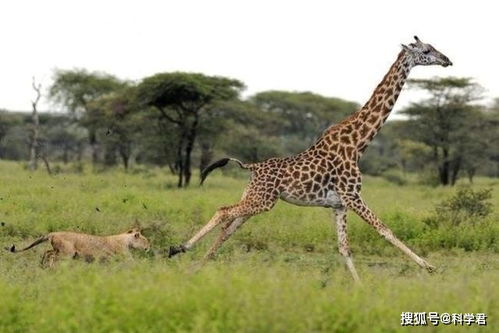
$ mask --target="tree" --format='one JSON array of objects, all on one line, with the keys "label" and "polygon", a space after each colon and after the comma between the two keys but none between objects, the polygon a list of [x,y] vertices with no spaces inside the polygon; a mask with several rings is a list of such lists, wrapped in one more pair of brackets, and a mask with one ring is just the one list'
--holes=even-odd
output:
[{"label": "tree", "polygon": [[321,131],[325,129],[333,123],[341,121],[348,115],[354,112],[359,106],[355,103],[343,100],[338,98],[326,97],[309,92],[266,91],[256,94],[249,99],[253,103],[265,112],[275,114],[280,120],[280,126],[279,133],[290,141],[290,145],[296,149],[293,153],[303,150],[315,140]]},{"label": "tree", "polygon": [[457,143],[457,149],[459,152],[462,169],[466,174],[470,183],[473,183],[473,179],[479,169],[487,163],[492,153],[491,147],[492,134],[498,128],[491,125],[488,120],[481,107],[477,107],[470,111],[473,113],[469,115],[470,120],[468,124],[466,139]]},{"label": "tree", "polygon": [[175,167],[176,152],[175,149],[177,141],[177,133],[178,129],[175,124],[164,120],[154,107],[149,107],[139,112],[140,122],[143,126],[141,130],[136,133],[138,137],[137,139],[138,149],[136,149],[135,159],[137,163],[149,163],[161,166],[167,166],[174,175],[178,173]]},{"label": "tree", "polygon": [[208,128],[209,132],[205,139],[216,143],[217,147],[230,156],[236,157],[248,162],[258,162],[270,157],[282,155],[288,153],[284,148],[285,141],[280,133],[282,129],[282,120],[281,116],[274,113],[264,112],[256,105],[250,101],[227,101],[229,102],[218,103],[210,114],[213,119],[214,126],[203,126],[202,133]]},{"label": "tree", "polygon": [[385,124],[382,131],[378,133],[369,147],[365,152],[362,159],[359,162],[359,166],[363,173],[379,176],[387,172],[391,169],[401,166],[404,167],[404,160],[401,158],[397,140],[399,137],[398,132],[399,132],[402,121],[396,120],[392,120]]},{"label": "tree", "polygon": [[405,174],[410,167],[415,171],[422,171],[425,167],[428,162],[431,162],[432,156],[432,149],[424,143],[407,139],[397,140],[396,144],[400,158],[400,163],[402,170]]},{"label": "tree", "polygon": [[[83,69],[76,69],[74,70],[56,70],[54,76],[54,81],[49,90],[49,97],[56,103],[66,107],[74,116],[79,121],[89,110],[90,103],[105,95],[123,88],[126,83],[113,76],[105,73],[97,72],[89,72]],[[96,127],[87,124],[88,135],[90,144],[92,149],[92,161],[94,164],[98,162],[98,145]]]},{"label": "tree", "polygon": [[235,103],[243,103],[238,101],[225,102],[214,103],[206,113],[205,111],[203,123],[200,124],[198,132],[198,144],[200,152],[199,161],[199,169],[201,173],[210,163],[214,156],[214,149],[222,133],[224,133],[228,128],[228,116],[226,104]]},{"label": "tree", "polygon": [[107,158],[113,161],[117,152],[123,164],[124,169],[128,170],[132,150],[142,123],[142,115],[137,112],[137,107],[135,101],[135,87],[129,86],[118,91],[113,92],[103,96],[88,105],[88,111],[82,121],[87,127],[98,129],[105,133],[102,140],[107,148],[106,152]]},{"label": "tree", "polygon": [[30,144],[30,151],[29,170],[36,170],[38,165],[37,166],[37,161],[39,157],[42,159],[46,167],[48,174],[51,175],[52,173],[45,151],[43,151],[40,138],[40,124],[38,111],[37,106],[41,97],[41,84],[37,85],[34,76],[33,79],[32,86],[35,91],[36,95],[36,99],[32,101],[32,114],[31,118],[32,122],[31,127]]},{"label": "tree", "polygon": [[279,134],[281,120],[277,115],[262,111],[259,107],[252,103],[247,101],[235,100],[229,100],[215,103],[210,107],[210,111],[205,114],[205,118],[199,129],[200,167],[202,171],[209,163],[215,152],[215,149],[222,149],[225,153],[242,159],[249,162],[256,162],[268,157],[278,155],[277,151],[281,152],[280,149],[282,145],[276,134]]},{"label": "tree", "polygon": [[24,145],[20,142],[9,140],[9,134],[12,134],[14,132],[19,132],[18,130],[21,126],[24,120],[25,115],[23,113],[19,113],[9,112],[5,110],[0,110],[0,159],[8,158],[15,159],[20,159],[24,152]]},{"label": "tree", "polygon": [[486,139],[488,145],[486,149],[486,153],[488,157],[491,167],[486,174],[495,177],[499,177],[499,131],[497,130],[499,127],[499,98],[496,98],[491,106],[484,110],[485,118],[485,125],[486,133],[480,131],[481,134],[487,134]]},{"label": "tree", "polygon": [[[8,118],[11,118],[7,111],[0,109],[0,143],[7,134],[7,130],[8,132],[9,128],[11,125],[9,120],[11,120]],[[0,153],[0,158],[2,157]]]},{"label": "tree", "polygon": [[412,104],[402,112],[410,117],[406,127],[409,138],[422,142],[432,149],[432,160],[437,170],[441,185],[454,185],[461,170],[467,161],[472,161],[478,158],[470,153],[476,149],[476,145],[481,139],[473,134],[480,130],[481,113],[477,107],[470,103],[479,99],[482,91],[481,87],[468,78],[447,77],[419,80],[409,80],[409,86],[424,90],[430,94],[429,98],[420,102]]},{"label": "tree", "polygon": [[178,173],[178,187],[188,186],[191,178],[191,156],[198,133],[199,127],[205,113],[210,110],[210,106],[216,101],[236,99],[244,85],[240,81],[216,76],[208,76],[196,73],[189,73],[175,72],[173,73],[161,73],[146,78],[137,86],[137,93],[138,99],[142,105],[152,107],[160,114],[159,121],[174,124],[176,130],[175,151],[175,168]]},{"label": "tree", "polygon": [[45,153],[53,160],[61,160],[65,164],[66,164],[73,160],[81,164],[86,141],[87,143],[87,135],[86,130],[73,120],[71,116],[67,114],[55,113],[40,113],[40,121],[45,143],[44,148]]},{"label": "tree", "polygon": [[32,102],[32,124],[30,140],[30,153],[29,170],[36,170],[38,165],[37,163],[39,151],[39,135],[40,128],[39,117],[38,113],[37,106],[41,97],[41,84],[37,85],[34,77],[33,76],[32,87],[36,94],[35,98]]}]

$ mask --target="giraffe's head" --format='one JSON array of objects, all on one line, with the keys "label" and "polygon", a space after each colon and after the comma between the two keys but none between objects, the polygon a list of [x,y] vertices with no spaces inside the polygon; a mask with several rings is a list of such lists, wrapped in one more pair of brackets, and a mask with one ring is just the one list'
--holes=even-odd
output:
[{"label": "giraffe's head", "polygon": [[453,64],[448,57],[443,54],[434,48],[432,45],[424,43],[416,36],[414,36],[416,42],[411,44],[407,45],[402,44],[403,49],[411,56],[413,61],[414,61],[414,65],[440,65],[446,67]]}]

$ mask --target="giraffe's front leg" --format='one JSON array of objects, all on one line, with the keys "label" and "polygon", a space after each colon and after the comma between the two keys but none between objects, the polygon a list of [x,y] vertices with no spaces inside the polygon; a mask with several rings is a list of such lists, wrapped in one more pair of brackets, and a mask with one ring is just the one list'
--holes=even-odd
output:
[{"label": "giraffe's front leg", "polygon": [[416,254],[395,236],[391,230],[385,225],[382,222],[364,202],[358,193],[342,194],[342,199],[349,208],[350,208],[366,222],[376,229],[377,232],[394,245],[400,249],[416,262],[420,266],[431,272],[435,271],[435,267],[430,264]]},{"label": "giraffe's front leg", "polygon": [[339,252],[344,256],[347,266],[353,277],[356,282],[360,282],[359,277],[353,263],[352,258],[351,252],[349,246],[347,235],[347,226],[346,215],[347,211],[346,207],[343,207],[335,209],[335,220],[337,232]]}]

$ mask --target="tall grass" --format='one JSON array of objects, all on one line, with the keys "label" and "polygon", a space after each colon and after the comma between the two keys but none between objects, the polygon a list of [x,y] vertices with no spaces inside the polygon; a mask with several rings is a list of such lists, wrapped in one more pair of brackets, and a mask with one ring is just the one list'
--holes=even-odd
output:
[{"label": "tall grass", "polygon": [[[250,219],[222,248],[217,259],[200,268],[199,261],[218,231],[207,237],[191,253],[169,260],[164,257],[167,246],[184,241],[206,222],[219,206],[237,202],[246,181],[214,174],[202,189],[196,186],[180,190],[174,187],[175,179],[159,169],[127,173],[115,170],[109,172],[77,174],[61,173],[51,178],[42,172],[28,173],[15,163],[0,162],[0,240],[0,245],[25,244],[42,234],[55,230],[72,230],[100,234],[117,233],[139,223],[152,242],[156,254],[147,256],[137,253],[133,261],[115,261],[105,264],[87,264],[77,261],[64,261],[56,269],[44,270],[37,265],[46,244],[22,254],[0,253],[0,332],[159,332],[182,331],[213,332],[295,332],[336,331],[379,332],[402,331],[400,316],[401,311],[484,312],[489,315],[489,326],[480,330],[493,331],[497,328],[499,255],[497,251],[499,190],[493,180],[481,179],[476,188],[493,187],[492,201],[494,212],[489,217],[474,224],[464,224],[453,227],[431,228],[424,222],[436,204],[453,193],[453,189],[408,185],[399,187],[380,179],[366,177],[362,195],[371,207],[400,238],[438,268],[437,273],[431,275],[420,269],[353,214],[349,216],[349,233],[356,265],[364,284],[355,287],[337,251],[331,213],[328,209],[296,207],[280,202],[273,211]],[[476,330],[476,326],[464,329],[450,326],[445,330]]]}]

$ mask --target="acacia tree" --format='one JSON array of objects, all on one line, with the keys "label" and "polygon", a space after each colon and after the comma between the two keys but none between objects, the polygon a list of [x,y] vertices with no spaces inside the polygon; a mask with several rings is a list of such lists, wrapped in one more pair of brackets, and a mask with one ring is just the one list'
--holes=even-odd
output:
[{"label": "acacia tree", "polygon": [[[236,157],[248,162],[258,162],[264,159],[289,153],[283,147],[286,140],[282,140],[282,124],[285,120],[279,114],[268,112],[262,112],[262,109],[250,101],[227,101],[229,102],[218,103],[209,114],[213,115],[214,127],[203,126],[201,133],[202,141],[215,142],[219,148],[231,156]],[[207,127],[210,130],[209,135],[203,135]]]},{"label": "acacia tree", "polygon": [[81,167],[82,157],[84,148],[87,141],[87,135],[86,130],[73,120],[72,117],[66,114],[48,113],[40,115],[41,129],[44,132],[45,141],[43,154],[49,156],[53,159],[61,159],[65,165],[66,164],[73,160]]},{"label": "acacia tree", "polygon": [[[84,69],[77,69],[73,70],[56,70],[54,74],[54,81],[49,90],[49,98],[54,102],[63,106],[75,116],[76,120],[80,121],[89,110],[90,104],[99,98],[114,91],[118,91],[124,87],[125,83],[114,76],[105,73],[97,72],[89,72]],[[88,132],[89,143],[92,150],[92,162],[95,164],[98,160],[98,151],[97,128],[90,123],[84,124]]]},{"label": "acacia tree", "polygon": [[[198,132],[200,155],[200,160],[199,167],[201,171],[208,166],[214,154],[215,147],[223,150],[232,156],[236,156],[250,162],[257,162],[263,158],[273,156],[265,154],[269,151],[275,152],[275,148],[280,145],[271,139],[279,132],[282,119],[274,114],[264,112],[251,102],[238,100],[231,100],[214,103],[206,113],[202,123]],[[272,147],[260,154],[262,151],[261,146]]]},{"label": "acacia tree", "polygon": [[279,134],[289,141],[288,146],[294,148],[292,152],[295,153],[304,149],[317,138],[319,133],[333,123],[341,121],[348,115],[352,113],[358,109],[358,104],[337,98],[323,96],[309,92],[265,91],[252,96],[249,101],[265,112],[272,114],[280,119]]},{"label": "acacia tree", "polygon": [[487,154],[492,167],[490,174],[490,176],[499,177],[499,131],[497,130],[499,127],[499,98],[496,98],[492,106],[487,109],[486,112],[487,126],[490,128],[488,140],[489,145],[487,149]]},{"label": "acacia tree", "polygon": [[[200,152],[199,161],[199,169],[201,173],[210,163],[214,155],[214,148],[221,133],[223,133],[226,129],[227,121],[223,108],[218,105],[214,105],[205,114],[204,118],[197,135],[199,144],[198,144]],[[217,103],[221,105],[225,103]]]},{"label": "acacia tree", "polygon": [[480,130],[482,115],[479,109],[470,103],[479,99],[482,91],[481,87],[468,78],[447,77],[419,80],[410,80],[409,85],[429,92],[430,98],[413,104],[401,112],[410,117],[406,128],[412,139],[422,142],[432,149],[432,160],[438,171],[438,177],[441,185],[454,185],[461,170],[465,165],[469,165],[468,161],[476,160],[478,156],[472,152],[482,145],[480,136],[475,134]]},{"label": "acacia tree", "polygon": [[124,169],[128,170],[131,154],[139,132],[143,123],[141,114],[137,112],[137,106],[134,99],[135,87],[129,86],[121,90],[106,95],[89,104],[88,111],[82,121],[83,123],[92,128],[99,129],[104,133],[102,140],[108,148],[108,154],[113,155],[118,154],[122,162]]},{"label": "acacia tree", "polygon": [[173,123],[176,129],[175,156],[175,168],[178,173],[178,187],[184,187],[189,185],[191,177],[191,156],[204,113],[208,112],[212,103],[217,101],[234,99],[238,97],[243,85],[240,81],[217,76],[208,76],[196,73],[189,73],[175,72],[173,73],[161,73],[146,78],[137,86],[137,97],[142,105],[153,107],[159,114],[159,121]]}]

